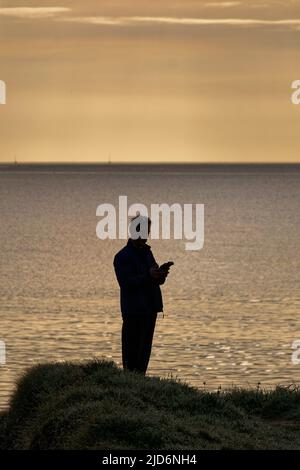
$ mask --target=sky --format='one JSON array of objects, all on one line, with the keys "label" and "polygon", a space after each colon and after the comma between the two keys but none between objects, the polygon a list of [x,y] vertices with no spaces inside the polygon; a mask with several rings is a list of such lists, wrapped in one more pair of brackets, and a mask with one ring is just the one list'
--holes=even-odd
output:
[{"label": "sky", "polygon": [[185,0],[8,0],[0,1],[0,79],[6,82],[6,105],[0,105],[0,162],[15,161],[110,162],[300,162],[300,105],[291,104],[292,82],[300,77],[300,0],[251,0],[229,1]]}]

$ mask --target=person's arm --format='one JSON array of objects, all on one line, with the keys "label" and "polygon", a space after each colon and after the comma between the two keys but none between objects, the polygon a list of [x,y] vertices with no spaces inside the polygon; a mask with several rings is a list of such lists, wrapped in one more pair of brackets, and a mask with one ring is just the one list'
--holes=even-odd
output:
[{"label": "person's arm", "polygon": [[151,251],[151,256],[153,264],[153,267],[150,269],[154,271],[153,272],[152,276],[154,282],[160,285],[162,285],[165,283],[168,272],[161,272],[163,271],[159,270],[159,266],[154,257],[153,253]]},{"label": "person's arm", "polygon": [[120,287],[128,287],[126,288],[135,287],[139,287],[151,282],[152,278],[150,272],[143,274],[136,274],[132,272],[132,266],[129,261],[127,257],[115,257],[114,262],[114,267],[117,279]]}]

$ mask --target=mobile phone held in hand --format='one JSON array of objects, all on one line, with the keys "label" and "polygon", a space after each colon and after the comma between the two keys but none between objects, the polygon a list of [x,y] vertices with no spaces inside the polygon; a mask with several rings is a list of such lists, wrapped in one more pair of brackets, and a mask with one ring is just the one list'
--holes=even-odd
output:
[{"label": "mobile phone held in hand", "polygon": [[169,269],[170,269],[171,266],[174,265],[174,262],[170,261],[167,262],[162,264],[159,268],[160,270],[165,271]]}]

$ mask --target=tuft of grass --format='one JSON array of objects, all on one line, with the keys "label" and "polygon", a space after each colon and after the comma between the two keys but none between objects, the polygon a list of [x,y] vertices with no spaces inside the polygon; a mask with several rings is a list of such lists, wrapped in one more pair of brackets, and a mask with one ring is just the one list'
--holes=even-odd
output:
[{"label": "tuft of grass", "polygon": [[236,389],[214,392],[202,391],[172,378],[144,377],[139,374],[121,370],[113,361],[99,360],[86,363],[54,363],[35,366],[20,379],[7,412],[0,414],[0,448],[25,450],[70,449],[103,449],[107,450],[122,449],[176,450],[187,449],[193,450],[210,449],[300,449],[300,391],[296,388],[278,387],[270,392],[259,388],[254,390]]}]

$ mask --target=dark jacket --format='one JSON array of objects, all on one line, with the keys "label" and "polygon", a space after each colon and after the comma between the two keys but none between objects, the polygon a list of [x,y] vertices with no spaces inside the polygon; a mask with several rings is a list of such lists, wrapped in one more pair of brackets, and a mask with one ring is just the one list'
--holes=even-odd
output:
[{"label": "dark jacket", "polygon": [[120,286],[120,299],[122,316],[134,314],[144,315],[163,311],[163,305],[161,292],[159,284],[164,283],[153,279],[149,272],[150,268],[154,266],[158,266],[152,253],[150,246],[146,244],[143,248],[136,248],[129,238],[127,245],[116,254],[114,260],[114,266],[117,279]]}]

